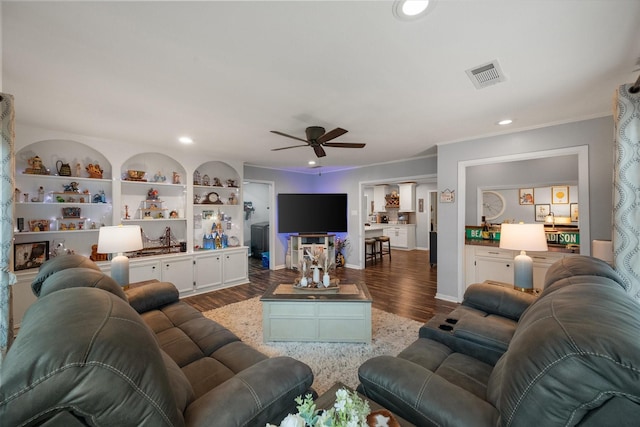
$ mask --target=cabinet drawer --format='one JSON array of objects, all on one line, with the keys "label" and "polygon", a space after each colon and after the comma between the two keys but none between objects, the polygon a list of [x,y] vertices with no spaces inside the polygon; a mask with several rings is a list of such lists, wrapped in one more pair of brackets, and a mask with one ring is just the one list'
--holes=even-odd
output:
[{"label": "cabinet drawer", "polygon": [[507,250],[502,250],[498,248],[494,247],[483,247],[479,246],[475,248],[475,255],[478,256],[496,258],[513,260],[514,255],[513,251]]}]

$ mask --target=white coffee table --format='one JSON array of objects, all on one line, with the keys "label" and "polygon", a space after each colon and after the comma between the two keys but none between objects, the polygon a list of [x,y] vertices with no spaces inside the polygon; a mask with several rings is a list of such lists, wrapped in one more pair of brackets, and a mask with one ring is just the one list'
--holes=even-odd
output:
[{"label": "white coffee table", "polygon": [[324,291],[319,291],[315,293],[311,291],[301,292],[294,289],[292,284],[275,284],[270,286],[261,299],[263,307],[263,341],[302,341],[371,343],[371,309],[372,299],[364,282],[354,284],[340,284],[340,291],[336,293],[328,293]]}]

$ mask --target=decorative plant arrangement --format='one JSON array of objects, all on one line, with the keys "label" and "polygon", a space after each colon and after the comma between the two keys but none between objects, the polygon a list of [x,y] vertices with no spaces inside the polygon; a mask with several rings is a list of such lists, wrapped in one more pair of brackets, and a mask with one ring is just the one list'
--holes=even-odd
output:
[{"label": "decorative plant arrangement", "polygon": [[344,238],[336,237],[335,240],[335,245],[336,257],[335,266],[340,267],[344,266],[345,260],[343,252],[347,252],[346,251],[350,243],[348,238]]},{"label": "decorative plant arrangement", "polygon": [[[367,426],[367,416],[370,412],[370,408],[368,402],[360,398],[356,392],[350,392],[344,389],[339,389],[336,393],[336,401],[333,407],[327,410],[317,410],[310,393],[303,398],[299,395],[295,400],[297,404],[298,414],[290,414],[281,422],[280,427],[340,427],[363,426]],[[279,427],[268,423],[266,427]]]},{"label": "decorative plant arrangement", "polygon": [[[334,266],[333,262],[326,255],[322,250],[317,250],[310,254],[305,254],[304,259],[299,262],[299,270],[301,273],[301,277],[294,285],[295,288],[310,289],[325,289],[329,288],[338,289],[338,279],[330,280],[329,272]],[[319,269],[323,269],[324,273],[321,278]]]}]

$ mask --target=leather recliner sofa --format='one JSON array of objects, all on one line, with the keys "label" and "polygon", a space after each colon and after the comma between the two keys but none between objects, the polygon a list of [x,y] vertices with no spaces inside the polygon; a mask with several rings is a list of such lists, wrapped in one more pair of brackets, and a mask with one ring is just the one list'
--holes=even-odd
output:
[{"label": "leather recliner sofa", "polygon": [[[467,323],[456,336],[453,326],[435,332],[434,323],[425,326],[430,338],[420,337],[396,357],[380,356],[366,361],[359,369],[359,392],[418,426],[626,426],[637,425],[640,418],[640,306],[630,293],[631,287],[604,261],[584,256],[571,256],[557,262],[547,271],[543,293],[531,302],[509,300],[508,293],[494,285],[490,288],[477,287],[471,290],[470,301],[457,308],[452,315],[438,320],[454,319],[452,326]],[[505,349],[495,364],[491,362],[502,345]],[[501,320],[498,307],[512,315]],[[472,334],[466,320],[476,322]],[[491,325],[500,324],[493,335]],[[512,334],[508,325],[514,325]]]},{"label": "leather recliner sofa", "polygon": [[296,412],[294,398],[309,391],[314,378],[311,369],[305,364],[289,357],[269,358],[246,344],[224,327],[204,316],[186,303],[179,301],[177,289],[171,283],[155,283],[123,292],[118,284],[100,271],[95,263],[79,254],[54,258],[43,265],[31,287],[38,298],[25,315],[18,334],[1,367],[0,404],[0,424],[4,426],[77,426],[263,426],[268,422],[278,422],[289,413]]}]

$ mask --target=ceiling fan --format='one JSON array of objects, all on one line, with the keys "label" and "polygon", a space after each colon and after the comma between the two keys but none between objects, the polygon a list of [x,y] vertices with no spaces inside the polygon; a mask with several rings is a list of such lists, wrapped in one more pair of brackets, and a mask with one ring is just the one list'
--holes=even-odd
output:
[{"label": "ceiling fan", "polygon": [[292,148],[308,146],[312,147],[317,157],[323,157],[327,155],[322,147],[351,148],[361,148],[365,147],[366,143],[328,142],[348,132],[347,130],[340,128],[335,128],[335,129],[325,133],[325,128],[317,126],[306,127],[306,140],[295,136],[290,135],[277,131],[270,131],[273,133],[304,142],[306,143],[304,144],[273,149],[270,151],[277,151]]}]

